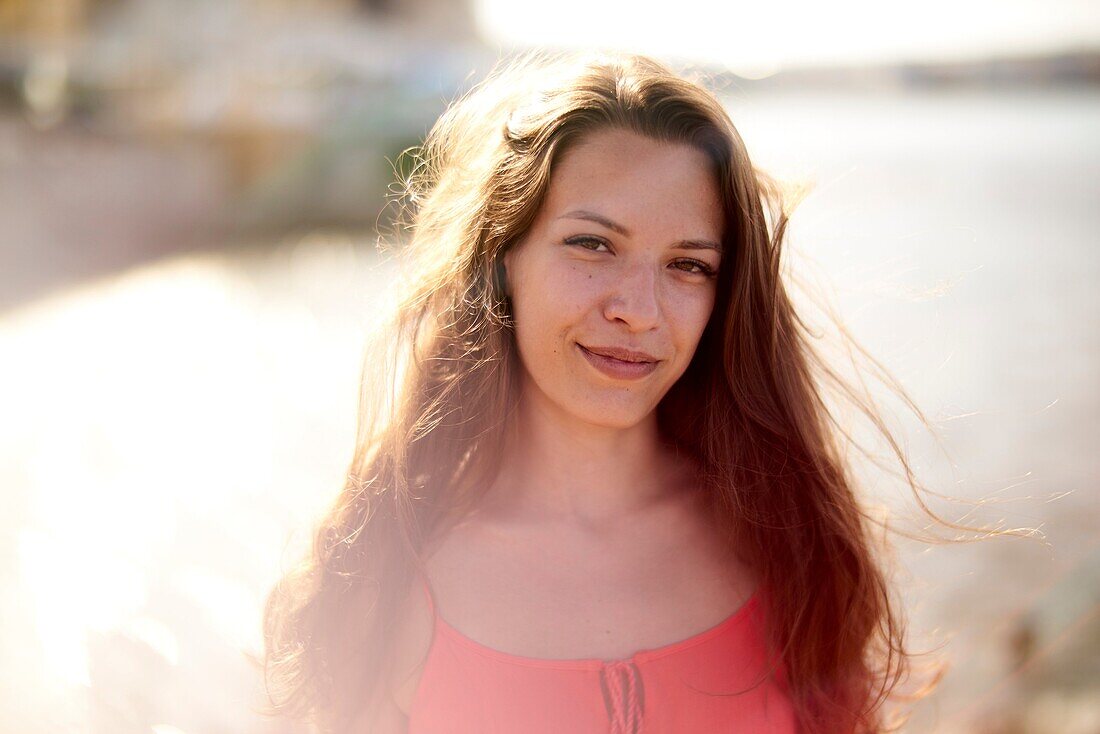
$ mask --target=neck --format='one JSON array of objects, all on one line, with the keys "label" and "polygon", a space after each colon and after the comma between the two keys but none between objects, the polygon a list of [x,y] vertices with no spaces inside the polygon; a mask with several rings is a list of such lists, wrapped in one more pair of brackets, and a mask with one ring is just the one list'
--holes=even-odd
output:
[{"label": "neck", "polygon": [[684,466],[677,458],[674,450],[661,441],[655,414],[651,414],[638,424],[625,428],[591,424],[557,412],[537,401],[522,400],[507,436],[499,474],[485,498],[485,507],[494,514],[518,520],[564,522],[593,527],[606,527],[653,508],[675,496]]}]

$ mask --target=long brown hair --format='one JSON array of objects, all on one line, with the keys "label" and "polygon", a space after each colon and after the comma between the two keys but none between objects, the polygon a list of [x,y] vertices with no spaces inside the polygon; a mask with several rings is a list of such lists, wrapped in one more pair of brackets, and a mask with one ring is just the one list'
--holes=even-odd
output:
[{"label": "long brown hair", "polygon": [[[661,431],[699,462],[710,508],[730,547],[748,556],[767,595],[770,639],[779,659],[804,732],[881,731],[883,703],[908,670],[903,628],[874,536],[876,525],[860,501],[842,446],[846,433],[822,393],[831,383],[897,445],[862,392],[848,389],[814,347],[814,336],[793,307],[780,265],[790,209],[780,186],[754,165],[724,107],[711,93],[646,57],[610,54],[556,56],[532,53],[500,68],[446,111],[428,135],[407,183],[408,241],[402,250],[407,287],[364,370],[360,430],[346,485],[319,525],[310,555],[276,585],[268,599],[264,617],[266,681],[276,710],[309,718],[324,731],[343,731],[365,698],[381,691],[396,617],[415,574],[423,571],[422,553],[433,532],[475,506],[492,479],[517,393],[518,356],[497,266],[502,255],[525,234],[542,202],[554,162],[568,146],[593,130],[617,126],[659,140],[692,145],[708,155],[721,192],[727,225],[715,306],[692,363],[657,408]],[[901,450],[896,453],[912,486],[917,487]]]}]

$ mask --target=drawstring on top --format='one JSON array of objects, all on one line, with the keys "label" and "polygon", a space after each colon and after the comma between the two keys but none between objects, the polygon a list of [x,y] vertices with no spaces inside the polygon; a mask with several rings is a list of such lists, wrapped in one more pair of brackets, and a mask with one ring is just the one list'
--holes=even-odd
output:
[{"label": "drawstring on top", "polygon": [[609,734],[639,734],[642,725],[644,694],[640,671],[632,660],[605,661],[600,675],[601,685],[611,725]]}]

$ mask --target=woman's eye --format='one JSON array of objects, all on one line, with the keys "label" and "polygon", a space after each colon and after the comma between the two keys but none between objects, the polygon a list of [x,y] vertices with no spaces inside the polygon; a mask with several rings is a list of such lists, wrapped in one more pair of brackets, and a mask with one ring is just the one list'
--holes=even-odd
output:
[{"label": "woman's eye", "polygon": [[565,240],[566,244],[577,245],[585,249],[594,251],[601,245],[606,246],[607,244],[604,240],[589,236],[575,236]]},{"label": "woman's eye", "polygon": [[[681,259],[673,262],[672,267],[686,273],[703,275],[707,277],[712,277],[716,274],[716,270],[703,261],[692,259]],[[584,235],[567,238],[563,241],[567,244],[577,246],[596,253],[600,247],[610,247],[608,242],[600,238]]]},{"label": "woman's eye", "polygon": [[715,275],[715,270],[704,262],[691,259],[677,260],[674,264],[675,268],[689,273],[705,275],[709,277]]}]

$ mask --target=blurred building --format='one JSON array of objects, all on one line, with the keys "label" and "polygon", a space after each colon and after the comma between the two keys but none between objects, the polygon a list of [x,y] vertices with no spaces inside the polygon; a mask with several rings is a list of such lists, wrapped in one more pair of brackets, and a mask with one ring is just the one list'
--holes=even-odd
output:
[{"label": "blurred building", "polygon": [[[53,125],[75,116],[101,132],[152,138],[191,136],[209,144],[225,159],[230,187],[238,193],[264,183],[294,188],[287,176],[322,176],[332,147],[370,169],[396,144],[415,140],[438,111],[440,92],[451,92],[469,71],[469,57],[480,53],[471,5],[437,0],[406,2],[379,0],[0,0],[0,23],[7,76],[32,118],[42,125]],[[361,197],[384,190],[376,180],[366,187],[345,169],[331,172],[339,184],[328,194],[366,204]],[[356,217],[337,200],[318,218]],[[302,191],[316,190],[316,181],[302,182]],[[295,160],[295,171],[279,169]],[[309,217],[308,203],[297,213]]]},{"label": "blurred building", "polygon": [[[400,152],[418,143],[454,93],[491,63],[490,51],[478,38],[471,3],[427,0],[0,0],[0,140],[7,183],[0,183],[0,236],[21,251],[0,251],[0,266],[16,276],[11,298],[19,300],[48,286],[188,247],[219,247],[258,235],[332,226],[371,229],[384,209]],[[65,199],[60,192],[80,190],[80,195]]]}]

